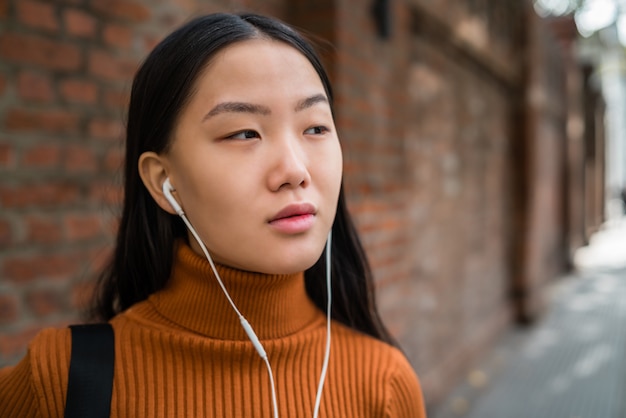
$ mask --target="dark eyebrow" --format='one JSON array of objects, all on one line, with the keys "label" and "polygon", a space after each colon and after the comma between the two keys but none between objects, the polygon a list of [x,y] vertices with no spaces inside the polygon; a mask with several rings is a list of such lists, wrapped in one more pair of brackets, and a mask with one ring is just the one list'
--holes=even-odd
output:
[{"label": "dark eyebrow", "polygon": [[319,103],[328,103],[328,100],[325,95],[321,94],[317,94],[299,101],[295,108],[296,112],[304,110],[311,107],[316,104]]},{"label": "dark eyebrow", "polygon": [[203,119],[204,120],[219,114],[224,113],[250,113],[255,114],[268,115],[271,113],[270,109],[266,106],[242,102],[224,102],[218,104],[214,107],[207,113]]},{"label": "dark eyebrow", "polygon": [[[271,114],[271,110],[266,106],[243,102],[222,102],[213,107],[204,117],[203,120],[207,120],[209,118],[222,113],[247,113],[265,115]],[[300,100],[295,107],[296,112],[309,108],[318,103],[328,103],[328,100],[324,94],[317,94],[310,97]]]}]

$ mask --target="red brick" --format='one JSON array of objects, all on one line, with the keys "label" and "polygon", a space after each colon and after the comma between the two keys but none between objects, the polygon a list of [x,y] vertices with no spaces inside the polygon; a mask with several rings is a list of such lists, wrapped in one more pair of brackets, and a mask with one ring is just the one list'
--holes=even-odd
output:
[{"label": "red brick", "polygon": [[15,167],[16,158],[14,149],[12,144],[4,143],[0,143],[0,169],[6,169]]},{"label": "red brick", "polygon": [[104,167],[107,171],[116,172],[121,171],[123,167],[124,158],[124,154],[122,150],[116,149],[112,149],[107,152],[104,162]]},{"label": "red brick", "polygon": [[122,139],[123,133],[123,126],[120,122],[112,120],[100,119],[93,119],[89,124],[88,128],[88,132],[91,137],[112,140],[118,140]]},{"label": "red brick", "polygon": [[128,58],[118,57],[103,51],[91,51],[89,58],[89,69],[90,73],[96,76],[101,77],[107,80],[120,81],[126,81],[132,79],[137,68],[137,64],[135,61]]},{"label": "red brick", "polygon": [[80,311],[84,311],[90,304],[93,295],[95,290],[95,281],[85,281],[80,283],[79,283],[72,288],[71,299],[71,304],[72,308]]},{"label": "red brick", "polygon": [[14,321],[18,318],[19,304],[17,298],[13,295],[0,295],[0,325],[8,324]]},{"label": "red brick", "polygon": [[12,243],[13,238],[12,233],[12,229],[11,225],[8,221],[0,219],[0,248],[6,247]]},{"label": "red brick", "polygon": [[49,144],[41,144],[24,151],[21,160],[21,164],[28,168],[51,168],[57,166],[60,160],[61,151],[59,145]]},{"label": "red brick", "polygon": [[128,105],[130,93],[126,90],[122,91],[116,90],[106,90],[104,97],[104,101],[105,105],[110,107],[117,108],[126,109]]},{"label": "red brick", "polygon": [[45,3],[39,1],[29,0],[21,0],[16,2],[17,16],[20,22],[27,26],[54,31],[58,30],[59,26],[58,22],[56,18],[53,4]]},{"label": "red brick", "polygon": [[104,28],[103,33],[103,38],[106,43],[112,46],[122,48],[127,48],[131,45],[132,35],[132,30],[128,27],[114,24],[110,24]]},{"label": "red brick", "polygon": [[6,77],[4,74],[0,74],[0,95],[4,94],[5,89],[7,84]]},{"label": "red brick", "polygon": [[92,0],[92,8],[106,16],[117,18],[134,22],[140,22],[149,19],[151,14],[150,9],[134,0]]},{"label": "red brick", "polygon": [[0,186],[0,207],[7,208],[46,207],[68,205],[76,203],[79,197],[79,190],[77,186],[69,184],[59,183],[49,183],[45,184],[23,184],[18,187]]},{"label": "red brick", "polygon": [[97,162],[93,151],[83,146],[69,146],[66,151],[65,164],[64,164],[67,171],[72,172],[94,172],[97,168]]},{"label": "red brick", "polygon": [[[110,246],[101,246],[103,247],[96,248],[90,251],[88,259],[88,263],[92,271],[99,273],[105,269],[109,264],[112,258],[113,252],[113,248]],[[115,217],[116,220],[120,218]]]},{"label": "red brick", "polygon": [[92,16],[80,10],[74,9],[69,9],[64,11],[63,16],[67,33],[75,36],[87,38],[92,38],[96,35],[97,25],[97,20]]},{"label": "red brick", "polygon": [[11,32],[0,35],[0,54],[4,59],[4,61],[12,61],[20,63],[31,64],[52,70],[78,70],[81,64],[81,52],[77,46],[66,42],[50,40],[40,36],[19,34]]},{"label": "red brick", "polygon": [[42,111],[19,109],[14,108],[9,110],[7,115],[5,124],[8,129],[14,131],[31,132],[36,131],[50,133],[76,133],[79,128],[79,116],[70,112],[60,110]]},{"label": "red brick", "polygon": [[148,35],[144,37],[143,41],[143,45],[145,50],[150,51],[156,47],[158,43],[162,40],[162,37],[159,37]]},{"label": "red brick", "polygon": [[65,300],[67,296],[59,291],[54,289],[39,289],[30,291],[25,296],[25,302],[30,311],[34,314],[35,317],[44,317],[56,313],[60,313],[65,309],[67,304]]},{"label": "red brick", "polygon": [[63,253],[64,254],[44,255],[39,254],[37,255],[5,257],[2,268],[2,274],[4,279],[10,280],[16,282],[27,282],[39,278],[61,278],[66,279],[75,275],[80,272],[81,268],[80,258],[75,255]]},{"label": "red brick", "polygon": [[8,4],[9,0],[0,0],[0,18],[6,18],[8,14],[8,9],[9,5]]},{"label": "red brick", "polygon": [[18,93],[21,98],[38,102],[50,102],[54,99],[54,94],[50,78],[44,75],[28,71],[26,71],[19,74],[17,82]]},{"label": "red brick", "polygon": [[92,214],[69,214],[64,218],[64,223],[66,234],[66,238],[71,241],[77,241],[86,240],[101,236],[102,232],[102,221],[99,216]]},{"label": "red brick", "polygon": [[89,104],[96,104],[98,97],[98,88],[96,84],[90,81],[78,80],[67,80],[60,83],[60,91],[63,97],[69,102]]},{"label": "red brick", "polygon": [[62,239],[62,229],[60,223],[48,217],[33,216],[29,216],[25,219],[25,223],[27,230],[27,240],[32,243],[43,244],[59,243]]},{"label": "red brick", "polygon": [[93,183],[91,186],[89,195],[91,200],[95,203],[100,204],[104,203],[111,205],[117,205],[121,203],[123,195],[122,188],[111,183]]}]

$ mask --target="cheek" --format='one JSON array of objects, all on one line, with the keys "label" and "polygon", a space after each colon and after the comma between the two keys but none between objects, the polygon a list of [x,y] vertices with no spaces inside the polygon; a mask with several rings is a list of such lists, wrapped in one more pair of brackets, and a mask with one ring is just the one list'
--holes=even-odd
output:
[{"label": "cheek", "polygon": [[334,152],[332,154],[332,158],[329,160],[332,161],[332,169],[331,167],[332,172],[331,176],[336,184],[337,191],[337,195],[338,195],[342,177],[343,175],[343,157],[341,148],[338,140],[337,140]]},{"label": "cheek", "polygon": [[323,183],[323,188],[322,192],[327,200],[331,203],[336,206],[341,186],[343,171],[343,163],[341,149],[337,144],[337,148],[324,159],[325,163],[317,165],[320,172],[320,177]]},{"label": "cheek", "polygon": [[209,173],[206,177],[197,178],[191,191],[192,195],[197,197],[193,203],[196,215],[219,225],[220,221],[236,215],[241,208],[246,206],[246,198],[249,194],[249,188],[241,180],[241,178],[213,173]]},{"label": "cheek", "polygon": [[178,166],[176,172],[177,182],[176,186],[183,208],[193,224],[205,225],[207,220],[223,217],[224,205],[233,206],[234,202],[229,202],[232,198],[226,191],[234,189],[229,183],[228,177],[220,174],[215,164],[204,159],[187,159]]}]

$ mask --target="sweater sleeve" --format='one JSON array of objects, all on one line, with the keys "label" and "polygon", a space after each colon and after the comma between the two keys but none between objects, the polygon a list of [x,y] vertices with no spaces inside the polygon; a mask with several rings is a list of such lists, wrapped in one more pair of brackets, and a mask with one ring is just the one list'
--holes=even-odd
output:
[{"label": "sweater sleeve", "polygon": [[386,418],[426,418],[426,415],[421,386],[417,377],[413,369],[407,359],[398,350],[395,353],[396,358],[395,365],[390,372],[387,388],[385,415]]},{"label": "sweater sleeve", "polygon": [[61,330],[48,329],[39,333],[30,344],[27,354],[17,365],[0,370],[0,415],[9,417],[34,418],[63,417],[70,350],[70,338],[69,329]]},{"label": "sweater sleeve", "polygon": [[0,409],[2,416],[11,417],[40,418],[37,407],[37,397],[33,389],[32,378],[32,374],[30,370],[30,354],[27,354],[22,361],[13,367],[7,367],[0,370]]}]

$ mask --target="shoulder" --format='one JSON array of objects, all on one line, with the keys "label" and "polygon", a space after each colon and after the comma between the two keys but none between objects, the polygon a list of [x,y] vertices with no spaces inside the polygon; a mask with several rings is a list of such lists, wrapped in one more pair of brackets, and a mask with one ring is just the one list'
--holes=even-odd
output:
[{"label": "shoulder", "polygon": [[69,356],[71,341],[71,333],[69,327],[63,328],[46,328],[40,331],[31,342],[29,345],[29,350],[34,353],[42,354],[47,352],[52,349],[56,350],[61,349],[67,349],[67,353]]},{"label": "shoulder", "polygon": [[26,356],[15,366],[0,370],[0,410],[17,412],[15,416],[28,417],[50,416],[54,417],[61,416],[64,402],[64,389],[67,385],[67,373],[69,366],[70,348],[71,342],[69,329],[55,329],[49,328],[39,332],[30,343]]},{"label": "shoulder", "polygon": [[420,418],[426,416],[420,382],[412,366],[406,357],[399,349],[372,337],[351,329],[341,324],[333,323],[334,330],[333,353],[343,365],[343,367],[351,366],[363,381],[379,387],[381,391],[372,387],[367,391],[375,391],[378,405],[385,411],[385,417],[404,418]]},{"label": "shoulder", "polygon": [[[67,371],[69,368],[69,364],[71,352],[71,334],[69,328],[46,328],[37,334],[29,346],[29,353],[33,369],[33,373],[36,379],[43,382],[58,383],[67,383]],[[60,382],[61,377],[66,380]]]},{"label": "shoulder", "polygon": [[366,361],[367,363],[383,370],[389,367],[398,367],[412,371],[412,368],[400,350],[383,341],[348,327],[335,321],[332,324],[333,336],[332,345],[334,350],[336,346],[338,352],[345,352],[347,357],[353,358],[361,362]]},{"label": "shoulder", "polygon": [[412,367],[406,357],[398,350],[394,348],[390,355],[393,359],[390,363],[394,365],[388,369],[386,398],[385,403],[386,417],[426,417],[426,415],[421,386],[418,378]]},{"label": "shoulder", "polygon": [[42,396],[46,398],[52,397],[57,398],[61,397],[60,388],[66,389],[71,351],[71,336],[69,328],[47,328],[38,333],[29,346],[28,352],[33,382],[33,388]]}]

